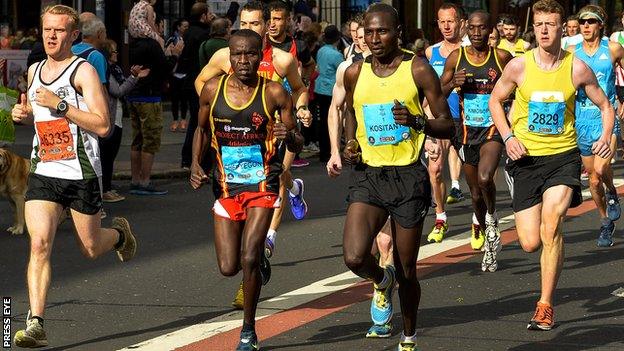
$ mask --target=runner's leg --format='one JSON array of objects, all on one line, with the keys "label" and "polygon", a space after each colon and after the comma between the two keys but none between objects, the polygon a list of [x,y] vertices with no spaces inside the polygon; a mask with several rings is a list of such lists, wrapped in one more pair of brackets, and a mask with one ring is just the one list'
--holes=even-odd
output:
[{"label": "runner's leg", "polygon": [[255,321],[256,310],[261,288],[260,259],[264,252],[264,243],[273,213],[274,208],[252,207],[247,209],[247,219],[244,224],[242,236],[242,250],[241,264],[243,271],[244,307],[244,322],[253,325]]},{"label": "runner's leg", "polygon": [[515,223],[520,245],[524,251],[529,253],[537,251],[542,245],[540,236],[541,224],[542,202],[531,207],[515,213],[514,214]]},{"label": "runner's leg", "polygon": [[121,234],[117,230],[110,228],[101,228],[101,217],[99,212],[94,215],[90,215],[81,213],[72,209],[71,211],[72,217],[81,249],[84,256],[91,259],[95,259],[101,255],[112,250],[114,246],[118,241]]},{"label": "runner's leg", "polygon": [[381,267],[385,267],[388,265],[393,265],[393,245],[390,219],[388,219],[381,230],[378,234],[375,239],[380,257],[379,260],[379,264]]},{"label": "runner's leg", "polygon": [[465,177],[469,187],[471,195],[473,209],[478,221],[481,228],[485,228],[485,224],[486,204],[482,195],[482,190],[479,183],[479,168],[464,162],[463,168]]},{"label": "runner's leg", "polygon": [[60,216],[64,208],[60,204],[48,201],[36,200],[26,201],[25,208],[25,218],[28,231],[30,238],[30,256],[27,271],[28,286],[31,316],[36,316],[43,317],[47,295],[51,279],[51,270],[50,257],[53,243]]},{"label": "runner's leg", "polygon": [[414,335],[416,331],[417,319],[417,315],[421,294],[421,288],[416,273],[417,263],[417,259],[422,231],[423,221],[413,228],[404,228],[392,220],[393,238],[395,244],[394,253],[394,259],[396,266],[397,279],[399,283],[399,294],[404,327],[403,331],[404,335]]},{"label": "runner's leg", "polygon": [[493,215],[496,209],[496,185],[494,180],[496,171],[499,163],[503,147],[503,145],[495,141],[483,143],[480,149],[480,157],[478,169],[478,182],[485,204],[487,208],[487,212]]},{"label": "runner's leg", "polygon": [[234,221],[215,215],[214,218],[214,227],[215,239],[214,241],[217,259],[218,264],[221,274],[225,276],[234,276],[240,271],[241,267],[240,257],[241,247],[241,239],[244,222],[242,221]]},{"label": "runner's leg", "polygon": [[548,188],[542,195],[543,203],[541,214],[541,225],[540,236],[543,247],[540,259],[541,271],[541,285],[542,283],[540,302],[546,303],[552,306],[553,301],[553,296],[563,264],[564,254],[564,248],[562,230],[561,225],[572,200],[573,190],[569,186],[563,185],[559,185]]},{"label": "runner's leg", "polygon": [[446,189],[443,178],[443,171],[445,162],[449,152],[450,144],[450,140],[439,140],[436,142],[440,143],[441,152],[437,160],[433,161],[429,158],[428,167],[430,181],[432,188],[433,199],[436,205],[435,210],[436,214],[440,214],[445,212]]},{"label": "runner's leg", "polygon": [[344,229],[343,244],[343,253],[345,263],[350,270],[362,278],[370,279],[379,284],[383,279],[384,275],[384,271],[377,263],[376,259],[371,253],[371,249],[375,235],[380,231],[387,219],[388,215],[387,211],[381,208],[361,202],[356,202],[349,205],[347,212]]},{"label": "runner's leg", "polygon": [[427,238],[427,242],[441,242],[443,239],[448,229],[447,216],[445,212],[446,196],[446,188],[443,179],[443,168],[447,158],[450,146],[450,140],[439,140],[436,142],[440,143],[441,151],[439,157],[435,161],[429,160],[428,172],[429,174],[432,191],[433,202],[435,203],[435,207],[436,219],[433,227]]}]

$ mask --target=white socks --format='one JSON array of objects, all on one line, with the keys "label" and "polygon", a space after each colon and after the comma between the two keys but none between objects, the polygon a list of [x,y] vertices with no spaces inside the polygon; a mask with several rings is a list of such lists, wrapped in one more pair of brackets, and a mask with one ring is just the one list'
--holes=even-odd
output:
[{"label": "white socks", "polygon": [[447,221],[447,217],[446,212],[441,212],[443,213],[436,213],[436,220],[440,220],[445,222]]},{"label": "white socks", "polygon": [[452,182],[451,187],[454,188],[458,189],[459,191],[460,187],[459,180],[452,180]]},{"label": "white socks", "polygon": [[270,241],[275,242],[275,238],[277,233],[276,232],[274,229],[269,229],[267,233],[267,239],[272,240]]},{"label": "white socks", "polygon": [[411,342],[416,343],[416,330],[412,336],[406,336],[403,331],[401,335],[401,342]]},{"label": "white socks", "polygon": [[480,224],[477,218],[475,213],[473,213],[472,218],[472,223],[476,225],[480,225]]},{"label": "white socks", "polygon": [[496,221],[496,214],[494,213],[495,214],[486,213],[485,220],[490,223],[495,223]]},{"label": "white socks", "polygon": [[293,181],[292,184],[293,184],[292,188],[288,189],[289,192],[292,197],[299,195],[300,191],[300,190],[299,186],[297,182]]}]

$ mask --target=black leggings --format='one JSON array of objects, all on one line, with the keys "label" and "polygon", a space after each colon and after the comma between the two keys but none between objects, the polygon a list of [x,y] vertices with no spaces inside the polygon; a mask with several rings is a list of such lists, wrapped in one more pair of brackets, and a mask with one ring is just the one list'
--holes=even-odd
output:
[{"label": "black leggings", "polygon": [[319,142],[319,150],[320,148],[319,156],[320,162],[327,162],[330,157],[330,144],[328,130],[328,114],[331,104],[332,96],[323,95],[316,93],[315,96],[315,100],[317,101],[319,110],[319,122],[317,128],[317,135]]},{"label": "black leggings", "polygon": [[184,85],[183,85],[185,78],[177,78],[172,76],[170,80],[171,84],[171,105],[173,120],[176,121],[180,118],[184,120],[186,117],[189,102],[188,100],[188,96],[183,89]]},{"label": "black leggings", "polygon": [[98,138],[99,142],[101,164],[102,166],[102,191],[107,192],[111,190],[111,185],[114,161],[118,153],[120,147],[122,136],[122,128],[114,124],[113,132],[106,138]]}]

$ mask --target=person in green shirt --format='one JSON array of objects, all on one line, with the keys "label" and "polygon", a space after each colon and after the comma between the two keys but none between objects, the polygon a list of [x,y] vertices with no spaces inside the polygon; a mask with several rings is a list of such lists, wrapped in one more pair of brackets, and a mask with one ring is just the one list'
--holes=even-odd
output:
[{"label": "person in green shirt", "polygon": [[210,38],[201,44],[199,52],[199,62],[201,69],[208,63],[215,52],[220,49],[228,46],[228,40],[230,36],[231,26],[230,20],[226,18],[218,18],[211,23]]}]

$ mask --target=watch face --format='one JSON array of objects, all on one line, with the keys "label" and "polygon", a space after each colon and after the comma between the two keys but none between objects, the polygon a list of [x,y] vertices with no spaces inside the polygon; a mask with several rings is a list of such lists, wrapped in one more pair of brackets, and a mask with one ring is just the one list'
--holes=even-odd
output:
[{"label": "watch face", "polygon": [[64,114],[67,112],[68,108],[67,102],[63,100],[59,102],[57,106],[57,113],[60,114]]}]

